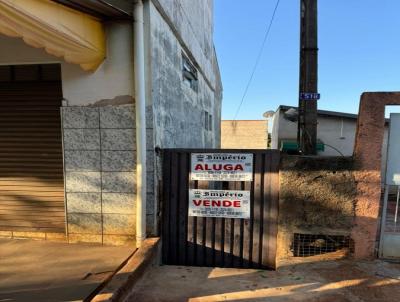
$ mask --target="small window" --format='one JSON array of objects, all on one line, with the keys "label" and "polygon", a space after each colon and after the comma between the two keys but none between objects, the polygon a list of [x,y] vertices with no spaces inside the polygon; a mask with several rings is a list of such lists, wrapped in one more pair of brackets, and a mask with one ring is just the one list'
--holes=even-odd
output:
[{"label": "small window", "polygon": [[204,111],[204,126],[205,130],[212,131],[212,126],[213,128],[212,123],[213,125],[212,120],[212,115],[210,114],[206,111]]},{"label": "small window", "polygon": [[198,90],[198,80],[197,71],[193,64],[190,61],[183,53],[182,55],[182,65],[183,81],[191,88],[195,91],[197,92]]}]

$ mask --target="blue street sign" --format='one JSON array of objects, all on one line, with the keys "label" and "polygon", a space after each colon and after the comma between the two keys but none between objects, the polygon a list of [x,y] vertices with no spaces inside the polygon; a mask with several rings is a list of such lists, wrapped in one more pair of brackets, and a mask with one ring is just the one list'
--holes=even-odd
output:
[{"label": "blue street sign", "polygon": [[300,93],[300,99],[303,100],[316,100],[320,99],[320,94],[318,93]]}]

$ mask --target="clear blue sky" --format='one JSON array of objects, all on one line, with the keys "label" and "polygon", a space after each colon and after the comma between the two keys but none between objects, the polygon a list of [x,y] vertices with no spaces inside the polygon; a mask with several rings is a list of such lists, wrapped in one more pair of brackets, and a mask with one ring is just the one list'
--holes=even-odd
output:
[{"label": "clear blue sky", "polygon": [[[320,109],[357,113],[360,95],[365,91],[400,91],[400,0],[320,0],[318,4],[319,48],[319,91],[322,97],[318,104]],[[214,38],[223,81],[224,93],[222,119],[232,119],[239,104],[262,42],[266,27],[271,17],[276,0],[214,0],[215,12],[215,21]],[[281,0],[268,40],[254,78],[237,119],[262,119],[263,112],[276,109],[280,104],[297,106],[298,101],[299,21],[299,0]]]}]

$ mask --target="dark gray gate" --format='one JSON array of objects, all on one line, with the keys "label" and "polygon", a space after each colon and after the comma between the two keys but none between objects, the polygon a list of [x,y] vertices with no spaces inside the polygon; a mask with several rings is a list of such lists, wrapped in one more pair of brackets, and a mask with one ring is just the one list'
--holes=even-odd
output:
[{"label": "dark gray gate", "polygon": [[[162,214],[162,259],[164,264],[177,265],[229,267],[248,268],[275,268],[278,209],[279,177],[279,150],[217,150],[165,149],[163,153],[163,181]],[[225,182],[189,181],[191,154],[195,152],[214,153],[253,153],[253,182]],[[250,219],[195,217],[188,217],[188,188],[198,189],[213,188],[236,190],[251,190],[251,198]]]}]

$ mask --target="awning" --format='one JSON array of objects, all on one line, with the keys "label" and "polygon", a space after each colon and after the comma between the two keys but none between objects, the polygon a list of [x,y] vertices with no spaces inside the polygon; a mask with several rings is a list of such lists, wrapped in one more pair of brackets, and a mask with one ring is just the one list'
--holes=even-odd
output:
[{"label": "awning", "polygon": [[48,0],[0,0],[0,33],[4,34],[11,37],[20,37],[29,45],[38,48],[44,48],[46,52],[57,57],[62,57],[67,62],[80,65],[85,70],[95,70],[105,58],[105,33],[101,22],[97,19],[91,16]]}]

